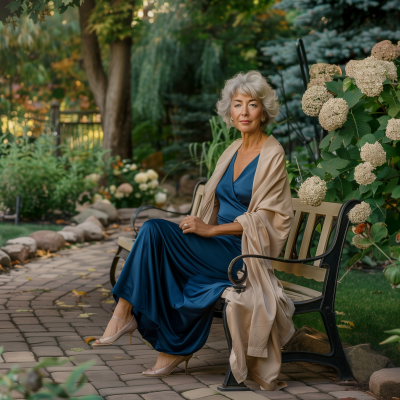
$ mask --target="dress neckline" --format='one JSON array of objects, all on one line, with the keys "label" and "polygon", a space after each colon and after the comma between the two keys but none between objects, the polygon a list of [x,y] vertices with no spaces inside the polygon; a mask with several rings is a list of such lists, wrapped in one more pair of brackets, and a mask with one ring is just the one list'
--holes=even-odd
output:
[{"label": "dress neckline", "polygon": [[236,179],[236,180],[233,181],[234,169],[234,165],[236,160],[237,152],[237,150],[233,158],[232,173],[232,184],[233,184],[241,177],[243,173],[249,166],[251,164],[260,156],[260,153],[251,161],[247,164],[245,168],[244,168]]}]

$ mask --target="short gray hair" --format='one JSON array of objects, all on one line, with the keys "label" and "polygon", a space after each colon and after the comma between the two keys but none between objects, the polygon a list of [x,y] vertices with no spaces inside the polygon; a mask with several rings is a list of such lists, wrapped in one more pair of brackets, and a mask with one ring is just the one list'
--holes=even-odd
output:
[{"label": "short gray hair", "polygon": [[252,70],[246,73],[239,72],[233,77],[225,82],[225,85],[221,93],[221,98],[216,104],[218,116],[219,114],[226,124],[231,127],[234,125],[230,118],[231,118],[231,99],[238,92],[245,95],[251,95],[252,97],[261,101],[264,113],[266,114],[266,118],[264,122],[261,122],[261,128],[272,122],[279,112],[279,105],[278,98],[275,91],[271,87],[259,71]]}]

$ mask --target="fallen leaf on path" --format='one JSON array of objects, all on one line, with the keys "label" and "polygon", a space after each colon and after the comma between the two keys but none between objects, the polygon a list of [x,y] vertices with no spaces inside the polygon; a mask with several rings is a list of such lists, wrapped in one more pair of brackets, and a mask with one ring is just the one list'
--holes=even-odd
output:
[{"label": "fallen leaf on path", "polygon": [[96,337],[89,337],[85,339],[85,343],[90,344],[88,343],[97,339]]},{"label": "fallen leaf on path", "polygon": [[0,265],[0,270],[5,271],[5,270],[1,264]]},{"label": "fallen leaf on path", "polygon": [[97,270],[93,268],[88,268],[88,271],[93,272],[95,272]]},{"label": "fallen leaf on path", "polygon": [[355,327],[354,323],[350,321],[346,321],[342,320],[341,322],[345,323],[349,325],[353,328],[355,328]]},{"label": "fallen leaf on path", "polygon": [[125,375],[125,373],[121,373],[121,375]]},{"label": "fallen leaf on path", "polygon": [[20,310],[16,310],[16,312],[27,312],[30,310],[18,309]]},{"label": "fallen leaf on path", "polygon": [[107,253],[115,253],[118,251],[113,249],[112,250],[108,250]]},{"label": "fallen leaf on path", "polygon": [[93,307],[91,305],[83,304],[78,304],[78,307]]},{"label": "fallen leaf on path", "polygon": [[112,228],[116,229],[117,228],[119,227],[119,224],[114,223],[112,226]]},{"label": "fallen leaf on path", "polygon": [[83,276],[87,274],[85,273],[74,273],[73,275]]},{"label": "fallen leaf on path", "polygon": [[86,350],[82,348],[72,348],[68,351],[81,352]]},{"label": "fallen leaf on path", "polygon": [[135,229],[128,227],[122,227],[121,230],[124,231],[132,231]]},{"label": "fallen leaf on path", "polygon": [[11,262],[11,265],[21,264],[22,263],[18,260],[15,260]]},{"label": "fallen leaf on path", "polygon": [[338,328],[352,329],[350,326],[346,325],[337,325]]},{"label": "fallen leaf on path", "polygon": [[59,219],[55,221],[56,223],[57,224],[61,224],[65,223],[65,220],[61,219]]},{"label": "fallen leaf on path", "polygon": [[102,288],[98,290],[101,292],[107,292],[108,293],[112,291],[104,288]]},{"label": "fallen leaf on path", "polygon": [[100,284],[97,284],[99,285],[95,285],[100,288],[104,286]]},{"label": "fallen leaf on path", "polygon": [[88,318],[92,315],[96,315],[98,313],[82,313],[84,314],[80,314],[79,317],[80,318]]},{"label": "fallen leaf on path", "polygon": [[335,314],[338,315],[347,315],[343,312],[336,311]]},{"label": "fallen leaf on path", "polygon": [[112,304],[116,301],[113,300],[115,299],[110,298],[106,299],[103,301],[102,302],[102,303],[107,304]]},{"label": "fallen leaf on path", "polygon": [[74,297],[87,296],[87,293],[83,291],[78,291],[74,289],[72,290],[73,296]]},{"label": "fallen leaf on path", "polygon": [[26,277],[29,281],[33,281],[32,280],[30,277],[26,276]]}]

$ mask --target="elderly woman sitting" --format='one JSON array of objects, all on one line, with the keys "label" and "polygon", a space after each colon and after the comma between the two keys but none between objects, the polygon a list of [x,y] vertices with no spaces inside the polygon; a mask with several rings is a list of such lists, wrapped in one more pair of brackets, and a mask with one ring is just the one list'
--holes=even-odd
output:
[{"label": "elderly woman sitting", "polygon": [[[103,336],[92,346],[104,346],[113,344],[123,335],[137,330],[160,353],[155,366],[142,373],[146,376],[168,375],[176,366],[185,361],[186,365],[194,353],[203,347],[208,337],[213,317],[214,304],[223,292],[230,302],[228,322],[233,334],[233,350],[230,360],[234,375],[240,383],[246,378],[248,368],[251,376],[265,389],[274,390],[280,367],[280,347],[293,333],[292,315],[294,308],[290,300],[286,298],[278,281],[271,272],[265,272],[257,260],[245,261],[249,268],[248,289],[242,294],[226,291],[231,285],[227,275],[227,267],[234,257],[252,252],[277,257],[281,251],[290,229],[293,213],[290,191],[285,166],[284,150],[272,135],[268,136],[261,130],[277,116],[279,108],[276,94],[257,70],[245,74],[240,73],[227,81],[217,106],[218,113],[228,126],[235,126],[241,133],[242,138],[232,143],[219,159],[216,169],[206,185],[199,217],[186,216],[179,225],[166,220],[156,219],[144,222],[113,291],[118,304]],[[268,357],[274,366],[264,364]],[[247,321],[244,327],[240,321]]]}]

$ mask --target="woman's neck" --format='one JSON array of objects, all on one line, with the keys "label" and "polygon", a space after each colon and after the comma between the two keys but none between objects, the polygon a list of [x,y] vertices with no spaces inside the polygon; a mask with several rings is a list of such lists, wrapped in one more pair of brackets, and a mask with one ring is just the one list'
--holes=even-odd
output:
[{"label": "woman's neck", "polygon": [[259,132],[253,133],[245,133],[241,132],[242,137],[242,141],[241,150],[245,152],[248,151],[256,150],[257,149],[261,149],[268,138],[268,137],[264,132],[260,131]]}]

